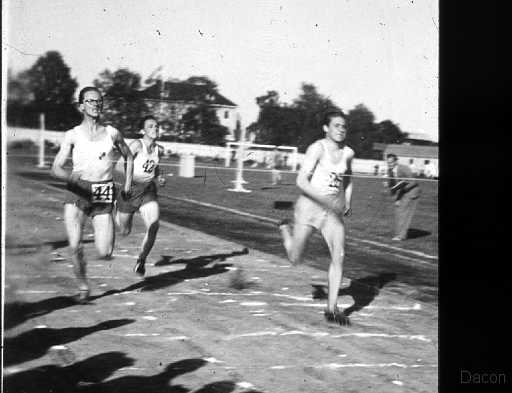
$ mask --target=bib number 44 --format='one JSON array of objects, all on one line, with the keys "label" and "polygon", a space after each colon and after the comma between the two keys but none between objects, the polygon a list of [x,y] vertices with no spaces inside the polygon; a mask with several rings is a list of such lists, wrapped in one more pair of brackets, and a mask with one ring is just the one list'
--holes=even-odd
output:
[{"label": "bib number 44", "polygon": [[101,183],[99,184],[91,184],[91,201],[94,203],[113,203],[114,188],[113,183]]}]

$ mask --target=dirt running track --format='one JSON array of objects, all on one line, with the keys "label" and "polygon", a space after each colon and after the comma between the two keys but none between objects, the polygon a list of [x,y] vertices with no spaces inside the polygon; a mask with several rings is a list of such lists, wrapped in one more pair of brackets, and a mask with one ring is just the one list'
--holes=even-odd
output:
[{"label": "dirt running track", "polygon": [[[92,291],[92,302],[87,305],[77,305],[73,299],[76,289],[67,252],[62,216],[62,196],[58,190],[42,188],[35,182],[17,176],[12,170],[8,177],[6,216],[5,275],[4,392],[217,392],[221,393],[258,392],[276,393],[319,392],[434,392],[438,391],[437,306],[387,292],[381,276],[356,281],[345,280],[340,302],[351,311],[352,327],[342,327],[325,323],[322,313],[326,301],[312,298],[312,282],[325,281],[325,273],[308,266],[290,267],[286,260],[251,249],[246,254],[240,245],[169,223],[163,223],[149,261],[145,280],[141,279],[132,272],[138,247],[143,236],[142,221],[137,217],[131,236],[117,239],[113,260],[96,260],[90,224],[85,227],[85,252]],[[245,280],[246,288],[237,289],[231,284]]]}]

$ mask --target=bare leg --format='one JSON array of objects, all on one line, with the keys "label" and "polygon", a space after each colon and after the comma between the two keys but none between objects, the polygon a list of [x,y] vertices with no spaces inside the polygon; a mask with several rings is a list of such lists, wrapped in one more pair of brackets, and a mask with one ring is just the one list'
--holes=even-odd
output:
[{"label": "bare leg", "polygon": [[122,236],[126,236],[130,234],[131,233],[133,217],[133,213],[126,213],[118,211],[117,212],[115,218],[116,224],[118,227],[120,231]]},{"label": "bare leg", "polygon": [[342,325],[350,324],[349,320],[343,313],[339,311],[337,304],[338,295],[342,280],[343,272],[344,253],[345,243],[345,234],[344,223],[337,217],[330,214],[322,230],[322,234],[329,248],[331,256],[331,262],[328,271],[328,301],[326,313],[326,317],[332,315],[332,320]]},{"label": "bare leg", "polygon": [[293,234],[289,224],[284,224],[279,227],[282,237],[284,246],[287,253],[288,258],[293,265],[300,263],[305,246],[308,239],[312,233],[314,229],[312,226],[301,224],[294,224]]},{"label": "bare leg", "polygon": [[159,206],[156,201],[152,201],[145,204],[140,207],[140,212],[145,224],[146,228],[146,233],[142,243],[141,250],[139,256],[139,260],[144,264],[146,259],[150,252],[154,244],[159,227]]},{"label": "bare leg", "polygon": [[108,213],[103,214],[95,215],[92,219],[95,237],[95,245],[100,258],[105,259],[109,259],[112,254],[114,246],[114,224],[112,214]]},{"label": "bare leg", "polygon": [[82,236],[85,219],[85,213],[73,204],[65,204],[64,209],[64,218],[68,239],[73,269],[82,297],[86,298],[88,296],[89,288],[86,276],[86,263],[84,259],[83,253]]}]

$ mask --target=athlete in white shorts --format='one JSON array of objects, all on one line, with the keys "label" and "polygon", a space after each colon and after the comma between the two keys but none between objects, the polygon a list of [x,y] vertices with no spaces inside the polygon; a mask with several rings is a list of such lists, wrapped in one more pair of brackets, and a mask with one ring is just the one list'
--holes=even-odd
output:
[{"label": "athlete in white shorts", "polygon": [[159,186],[165,186],[165,178],[159,166],[159,161],[164,152],[163,147],[156,144],[159,134],[159,126],[157,120],[152,116],[146,116],[141,123],[143,137],[130,143],[130,149],[134,157],[134,163],[132,192],[128,197],[119,192],[117,199],[116,223],[120,228],[122,235],[126,236],[131,232],[133,215],[138,210],[143,218],[146,228],[146,233],[143,240],[140,253],[134,268],[135,272],[141,276],[145,275],[145,265],[146,259],[154,244],[159,226],[159,207],[157,199],[157,189],[154,181],[158,180]]},{"label": "athlete in white shorts", "polygon": [[[59,151],[56,156],[52,168],[52,174],[58,178],[67,181],[68,189],[68,194],[65,200],[64,217],[75,275],[78,281],[80,293],[79,297],[80,301],[86,301],[89,294],[89,287],[86,276],[86,263],[83,256],[82,235],[86,216],[91,217],[94,230],[96,248],[101,258],[110,258],[113,251],[114,241],[114,225],[112,215],[112,211],[115,194],[113,179],[114,158],[115,154],[114,149],[118,150],[127,162],[126,179],[123,190],[126,194],[130,192],[132,173],[132,155],[121,134],[118,130],[110,126],[103,126],[99,121],[103,105],[102,95],[96,87],[86,87],[80,91],[78,106],[84,117],[81,124],[66,132]],[[72,152],[72,170],[68,171],[63,167]]]},{"label": "athlete in white shorts", "polygon": [[326,113],[322,124],[326,137],[313,143],[307,150],[297,178],[297,184],[302,192],[295,204],[294,227],[292,232],[289,224],[285,221],[280,224],[280,228],[284,244],[288,257],[293,264],[299,263],[307,241],[315,229],[320,231],[330,249],[331,261],[328,272],[328,304],[324,314],[327,320],[344,325],[350,324],[349,319],[337,305],[338,294],[342,279],[345,242],[344,216],[350,215],[352,194],[351,167],[354,151],[349,147],[345,145],[346,132],[345,127],[345,115],[340,111],[334,111]]}]

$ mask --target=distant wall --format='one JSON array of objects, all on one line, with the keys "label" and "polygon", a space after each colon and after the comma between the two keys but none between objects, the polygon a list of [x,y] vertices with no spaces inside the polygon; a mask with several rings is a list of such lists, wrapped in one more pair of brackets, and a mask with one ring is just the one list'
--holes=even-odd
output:
[{"label": "distant wall", "polygon": [[[164,147],[166,153],[179,155],[184,154],[192,154],[196,156],[224,159],[226,154],[226,148],[219,146],[212,146],[208,145],[158,141],[158,143]],[[38,143],[40,130],[23,128],[11,127],[8,126],[6,131],[7,137],[7,145],[12,142],[22,140],[31,140]],[[385,161],[357,159],[353,160],[353,173],[374,174],[376,165],[380,173],[384,170],[386,165]],[[64,132],[44,130],[45,140],[49,141],[59,146],[64,136]],[[250,159],[260,162],[263,162],[265,158],[265,151],[260,154],[251,154]],[[299,165],[303,162],[304,153],[298,153],[297,158]],[[133,139],[125,139],[129,142]]]}]

